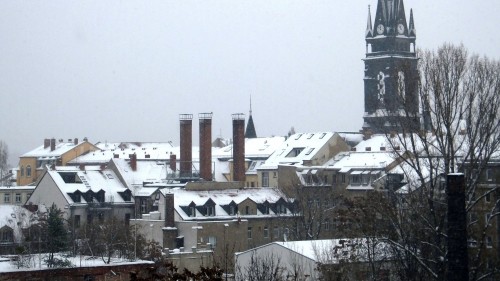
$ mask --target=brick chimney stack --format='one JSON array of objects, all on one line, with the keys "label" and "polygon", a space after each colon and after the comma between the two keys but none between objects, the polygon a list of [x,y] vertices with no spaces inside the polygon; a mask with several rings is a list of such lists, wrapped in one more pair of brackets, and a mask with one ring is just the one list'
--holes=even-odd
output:
[{"label": "brick chimney stack", "polygon": [[193,114],[180,114],[179,118],[180,120],[180,177],[192,177],[192,122]]},{"label": "brick chimney stack", "polygon": [[233,124],[233,181],[245,182],[245,137],[244,133],[245,129],[245,119],[244,114],[240,113],[232,114]]},{"label": "brick chimney stack", "polygon": [[177,168],[177,166],[176,155],[174,154],[170,154],[170,158],[169,165],[170,169],[175,172]]},{"label": "brick chimney stack", "polygon": [[164,218],[165,222],[165,227],[175,227],[175,217],[174,212],[175,214],[174,198],[174,194],[172,193],[166,193],[165,196],[165,214]]},{"label": "brick chimney stack", "polygon": [[55,138],[52,138],[50,141],[50,150],[53,151],[55,150],[56,141]]},{"label": "brick chimney stack", "polygon": [[44,149],[48,148],[49,146],[50,148],[50,139],[44,139]]},{"label": "brick chimney stack", "polygon": [[199,130],[200,146],[199,150],[200,168],[200,177],[207,181],[212,181],[212,156],[211,143],[212,117],[212,113],[199,113]]},{"label": "brick chimney stack", "polygon": [[137,158],[136,154],[131,154],[129,155],[130,161],[130,166],[133,171],[136,171],[137,169]]},{"label": "brick chimney stack", "polygon": [[78,145],[78,138],[74,138],[74,145]]}]

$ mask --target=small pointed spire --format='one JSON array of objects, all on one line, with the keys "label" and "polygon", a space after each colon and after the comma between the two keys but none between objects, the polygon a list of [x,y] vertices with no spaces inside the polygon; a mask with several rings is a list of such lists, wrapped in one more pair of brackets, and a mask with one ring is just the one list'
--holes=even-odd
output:
[{"label": "small pointed spire", "polygon": [[247,125],[245,132],[245,138],[255,138],[257,137],[255,128],[252,115],[252,105],[251,94],[250,96],[250,104],[249,117]]},{"label": "small pointed spire", "polygon": [[371,14],[370,5],[368,5],[368,14],[367,25],[366,32],[365,36],[368,37],[372,37],[373,35],[373,27],[371,18]]},{"label": "small pointed spire", "polygon": [[411,9],[410,12],[409,30],[409,35],[412,36],[416,36],[416,31],[414,22],[413,13],[413,9]]}]

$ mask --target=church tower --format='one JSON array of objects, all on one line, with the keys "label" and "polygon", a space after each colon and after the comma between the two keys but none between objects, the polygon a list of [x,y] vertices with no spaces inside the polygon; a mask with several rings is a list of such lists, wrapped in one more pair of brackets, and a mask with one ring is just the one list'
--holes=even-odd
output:
[{"label": "church tower", "polygon": [[410,13],[410,20],[408,25],[406,18],[403,0],[378,0],[377,9],[373,23],[369,6],[366,34],[366,50],[364,84],[364,108],[365,108],[363,129],[364,133],[417,132],[420,128],[418,85],[419,78],[418,69],[418,60],[415,50],[416,33],[412,9]]}]

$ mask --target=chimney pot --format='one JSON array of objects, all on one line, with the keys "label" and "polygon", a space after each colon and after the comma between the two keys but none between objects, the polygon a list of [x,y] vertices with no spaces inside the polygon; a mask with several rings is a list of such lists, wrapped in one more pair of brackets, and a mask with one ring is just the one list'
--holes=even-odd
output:
[{"label": "chimney pot", "polygon": [[74,145],[78,145],[78,138],[74,138]]}]

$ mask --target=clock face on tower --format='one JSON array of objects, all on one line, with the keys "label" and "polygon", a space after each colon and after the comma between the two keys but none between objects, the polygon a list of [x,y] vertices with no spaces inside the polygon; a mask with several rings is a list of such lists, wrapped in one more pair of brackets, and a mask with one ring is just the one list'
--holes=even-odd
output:
[{"label": "clock face on tower", "polygon": [[378,34],[382,34],[384,31],[384,26],[381,24],[380,23],[377,27],[377,32]]},{"label": "clock face on tower", "polygon": [[399,34],[403,34],[405,30],[405,28],[403,24],[398,24],[397,29],[397,30]]}]

